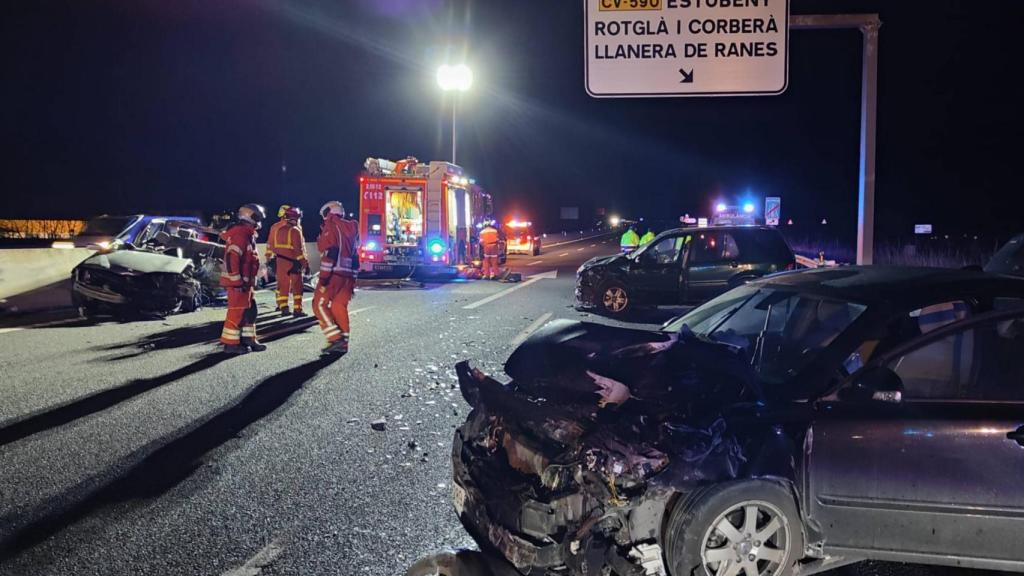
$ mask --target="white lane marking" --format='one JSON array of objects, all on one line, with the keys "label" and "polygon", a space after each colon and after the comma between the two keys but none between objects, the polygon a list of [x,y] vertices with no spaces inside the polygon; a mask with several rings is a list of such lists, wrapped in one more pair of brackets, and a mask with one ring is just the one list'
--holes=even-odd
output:
[{"label": "white lane marking", "polygon": [[542,245],[546,248],[550,248],[567,244],[596,239],[594,238],[599,238],[613,234],[612,232],[606,232],[583,237],[576,239],[553,243],[545,243]]},{"label": "white lane marking", "polygon": [[538,318],[517,335],[511,342],[513,348],[517,347],[531,335],[535,331],[543,325],[553,316],[553,312],[547,312]]},{"label": "white lane marking", "polygon": [[[281,334],[295,331],[299,323],[295,323],[267,333],[260,333],[259,337],[263,338],[272,337]],[[374,308],[376,306],[369,306],[349,311],[349,315],[353,316],[361,312]],[[316,319],[315,315],[310,315],[305,320],[311,326],[315,326],[318,322]]]},{"label": "white lane marking", "polygon": [[537,274],[530,276],[527,280],[507,289],[467,305],[462,309],[471,310],[480,307],[520,289],[524,288],[544,278],[555,279],[557,276],[557,270],[552,270],[547,272]]},{"label": "white lane marking", "polygon": [[590,247],[596,247],[596,244],[590,244],[589,248]]},{"label": "white lane marking", "polygon": [[578,247],[577,252],[582,251],[585,249],[581,247],[582,248],[579,248]]},{"label": "white lane marking", "polygon": [[543,263],[543,260],[538,260],[528,264],[528,266],[532,266],[537,265]]},{"label": "white lane marking", "polygon": [[264,568],[271,564],[284,550],[284,544],[283,539],[277,538],[261,549],[241,566],[224,572],[221,576],[258,576]]},{"label": "white lane marking", "polygon": [[0,334],[10,333],[30,329],[42,328],[72,322],[78,319],[76,318],[68,318],[64,319],[41,323],[24,326],[6,328],[0,329]]},{"label": "white lane marking", "polygon": [[566,256],[570,253],[566,252],[561,254],[557,255],[560,257],[562,257]]}]

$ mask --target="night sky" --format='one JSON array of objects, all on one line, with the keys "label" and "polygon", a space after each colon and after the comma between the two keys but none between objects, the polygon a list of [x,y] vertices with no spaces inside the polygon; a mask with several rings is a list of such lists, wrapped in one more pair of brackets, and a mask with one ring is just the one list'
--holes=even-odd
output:
[{"label": "night sky", "polygon": [[[312,210],[335,196],[355,210],[357,177],[366,156],[442,159],[449,155],[450,104],[435,85],[437,64],[465,60],[473,67],[477,82],[460,103],[459,163],[496,195],[500,209],[556,224],[559,206],[580,206],[585,216],[599,206],[627,215],[670,216],[705,210],[718,195],[782,195],[784,216],[804,225],[826,218],[839,236],[853,236],[857,186],[861,38],[858,31],[796,31],[791,35],[789,88],[782,96],[753,98],[596,100],[584,90],[583,13],[581,0],[450,1],[444,0],[37,0],[6,3],[0,29],[3,52],[1,217],[73,217],[154,210],[220,210],[253,200],[276,207],[284,199]],[[877,220],[880,235],[905,234],[916,223],[933,223],[938,231],[1002,234],[1024,229],[1024,194],[1019,173],[1024,126],[1022,69],[1024,8],[1019,1],[791,1],[791,13],[878,12],[882,20],[879,77]]]}]

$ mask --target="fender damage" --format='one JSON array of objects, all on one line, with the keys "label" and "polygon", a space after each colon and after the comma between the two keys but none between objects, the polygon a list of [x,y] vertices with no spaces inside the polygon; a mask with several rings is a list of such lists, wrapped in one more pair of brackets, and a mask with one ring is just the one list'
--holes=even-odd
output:
[{"label": "fender damage", "polygon": [[598,324],[558,321],[548,324],[513,353],[504,368],[513,381],[504,384],[462,362],[456,366],[462,393],[473,409],[465,424],[456,431],[453,446],[454,496],[456,510],[467,529],[484,550],[495,551],[526,575],[567,574],[581,575],[616,574],[620,576],[665,574],[659,538],[669,504],[704,484],[762,473],[792,478],[792,440],[780,430],[733,415],[757,389],[747,364],[730,348],[681,335],[615,328]]}]

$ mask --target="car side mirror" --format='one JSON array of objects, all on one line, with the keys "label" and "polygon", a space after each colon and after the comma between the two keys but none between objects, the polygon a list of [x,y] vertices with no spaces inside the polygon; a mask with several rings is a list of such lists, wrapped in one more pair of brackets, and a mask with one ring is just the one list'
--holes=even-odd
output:
[{"label": "car side mirror", "polygon": [[889,403],[898,403],[902,402],[903,383],[899,376],[891,369],[883,366],[876,366],[866,369],[854,379],[851,385],[839,391],[839,398],[844,401],[863,402],[871,401]]}]

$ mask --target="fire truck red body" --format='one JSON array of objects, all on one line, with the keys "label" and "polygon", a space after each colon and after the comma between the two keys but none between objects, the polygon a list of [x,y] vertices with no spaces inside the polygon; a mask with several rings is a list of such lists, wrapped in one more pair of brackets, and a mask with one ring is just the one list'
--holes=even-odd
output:
[{"label": "fire truck red body", "polygon": [[478,229],[493,212],[493,203],[490,195],[466,176],[461,167],[442,161],[422,163],[411,157],[397,162],[374,158],[368,159],[364,165],[366,170],[360,178],[360,271],[390,274],[405,274],[420,268],[436,271],[454,272],[459,265],[472,264],[479,259]]}]

